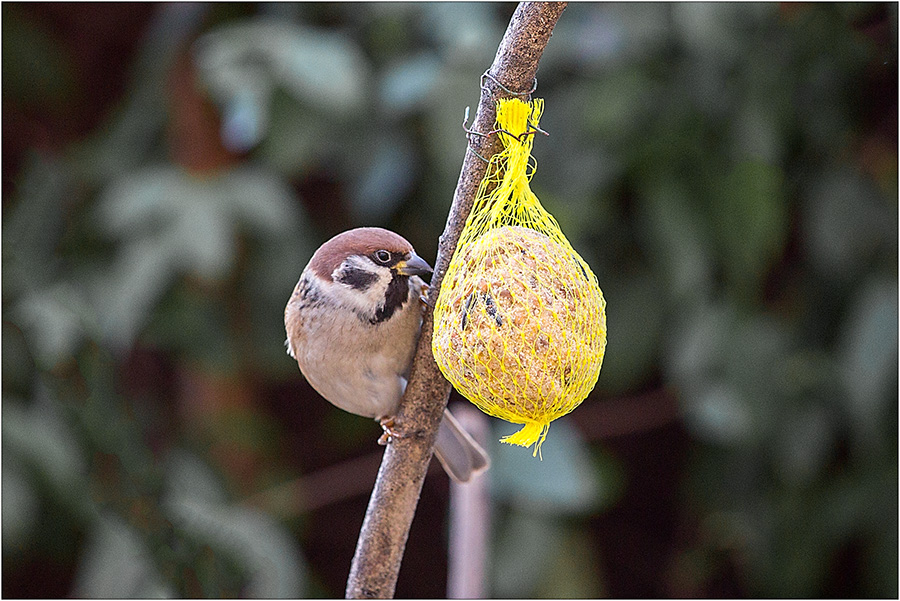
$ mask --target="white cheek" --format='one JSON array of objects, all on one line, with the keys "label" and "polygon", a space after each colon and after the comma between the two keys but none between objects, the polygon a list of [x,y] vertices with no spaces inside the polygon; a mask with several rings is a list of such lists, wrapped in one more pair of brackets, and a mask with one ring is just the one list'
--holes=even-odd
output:
[{"label": "white cheek", "polygon": [[[364,291],[333,281],[323,283],[329,294],[337,303],[366,315],[374,315],[375,311],[384,304],[386,291],[391,279],[391,275],[389,270],[382,268],[375,271],[377,278],[375,282]],[[356,267],[371,271],[373,265],[364,263],[365,259],[358,257],[350,257],[346,261]],[[342,265],[332,275],[333,279],[337,277]]]},{"label": "white cheek", "polygon": [[[331,293],[333,297],[339,304],[360,312],[367,314],[372,313],[383,303],[385,286],[378,286],[378,281],[374,285],[364,292],[341,284],[331,284],[332,289]],[[380,287],[380,291],[375,289]]]}]

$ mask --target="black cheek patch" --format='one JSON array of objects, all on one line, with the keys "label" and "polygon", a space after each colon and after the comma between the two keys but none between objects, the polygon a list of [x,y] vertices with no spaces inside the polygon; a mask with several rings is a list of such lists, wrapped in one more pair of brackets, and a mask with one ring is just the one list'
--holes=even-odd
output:
[{"label": "black cheek patch", "polygon": [[336,280],[338,282],[346,285],[358,290],[365,291],[378,279],[376,274],[362,269],[348,266],[340,272]]},{"label": "black cheek patch", "polygon": [[376,311],[375,315],[369,320],[373,325],[387,320],[408,300],[409,294],[409,278],[392,271],[392,278],[386,290],[384,305]]}]

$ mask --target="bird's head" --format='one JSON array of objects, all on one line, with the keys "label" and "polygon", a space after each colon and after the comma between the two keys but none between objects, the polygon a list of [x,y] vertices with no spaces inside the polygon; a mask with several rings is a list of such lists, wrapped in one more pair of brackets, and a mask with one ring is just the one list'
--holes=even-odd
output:
[{"label": "bird's head", "polygon": [[312,276],[317,278],[324,293],[330,296],[332,301],[351,309],[374,324],[388,320],[409,299],[410,291],[409,278],[415,276],[426,276],[432,272],[430,265],[416,254],[411,244],[401,236],[386,229],[366,227],[350,230],[334,237],[320,247],[310,260],[307,270]]}]

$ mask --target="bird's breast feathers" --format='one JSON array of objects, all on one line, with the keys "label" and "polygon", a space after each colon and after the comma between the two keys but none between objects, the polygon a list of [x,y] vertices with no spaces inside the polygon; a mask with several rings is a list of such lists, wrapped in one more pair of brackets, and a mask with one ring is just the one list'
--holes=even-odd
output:
[{"label": "bird's breast feathers", "polygon": [[391,414],[396,410],[415,348],[421,324],[421,309],[417,300],[407,300],[389,319],[376,323],[347,306],[338,306],[326,299],[335,299],[334,291],[345,287],[332,282],[315,281],[305,285],[298,284],[293,301],[298,303],[294,316],[289,318],[288,347],[307,380],[322,396],[340,408],[356,414],[376,418]]}]

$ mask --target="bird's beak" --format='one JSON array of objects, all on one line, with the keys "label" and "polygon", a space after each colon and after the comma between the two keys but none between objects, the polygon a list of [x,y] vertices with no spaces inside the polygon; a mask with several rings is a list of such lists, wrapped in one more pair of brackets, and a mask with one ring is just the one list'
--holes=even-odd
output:
[{"label": "bird's beak", "polygon": [[414,252],[407,261],[402,261],[396,264],[397,272],[405,276],[411,276],[415,275],[420,276],[430,275],[433,271],[431,267],[427,262],[417,255]]}]

